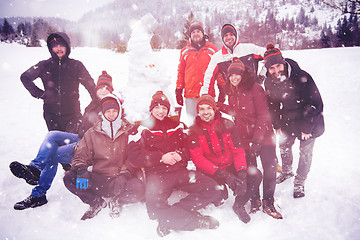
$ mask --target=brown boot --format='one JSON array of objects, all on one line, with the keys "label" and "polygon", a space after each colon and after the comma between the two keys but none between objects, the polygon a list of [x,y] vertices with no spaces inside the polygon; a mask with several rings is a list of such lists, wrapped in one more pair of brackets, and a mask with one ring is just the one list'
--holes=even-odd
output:
[{"label": "brown boot", "polygon": [[250,214],[256,213],[256,212],[260,210],[261,206],[261,202],[260,199],[252,199],[250,200],[251,204]]},{"label": "brown boot", "polygon": [[276,219],[283,219],[282,215],[275,209],[273,200],[263,200],[263,212],[267,213],[270,216]]}]

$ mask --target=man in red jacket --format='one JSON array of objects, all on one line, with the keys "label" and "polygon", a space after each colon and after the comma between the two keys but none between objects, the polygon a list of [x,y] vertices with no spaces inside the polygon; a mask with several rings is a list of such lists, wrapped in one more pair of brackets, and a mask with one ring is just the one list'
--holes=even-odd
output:
[{"label": "man in red jacket", "polygon": [[244,148],[242,147],[241,142],[233,123],[229,120],[221,117],[220,111],[216,111],[216,104],[214,98],[207,94],[205,94],[198,99],[196,107],[199,116],[196,117],[195,124],[190,128],[189,145],[191,158],[197,169],[212,177],[221,185],[223,185],[225,194],[224,199],[228,198],[225,183],[232,190],[235,196],[235,202],[232,208],[242,222],[247,223],[251,220],[244,206],[259,187],[262,178],[262,174],[255,166],[247,168]]},{"label": "man in red jacket", "polygon": [[218,50],[215,45],[206,40],[207,37],[204,33],[204,29],[202,23],[198,21],[193,21],[189,28],[190,39],[185,47],[181,50],[178,71],[176,86],[176,98],[179,105],[183,106],[184,102],[183,97],[183,90],[186,89],[184,94],[186,108],[191,124],[197,115],[195,105],[201,88],[203,84],[204,74],[210,61],[212,55]]}]

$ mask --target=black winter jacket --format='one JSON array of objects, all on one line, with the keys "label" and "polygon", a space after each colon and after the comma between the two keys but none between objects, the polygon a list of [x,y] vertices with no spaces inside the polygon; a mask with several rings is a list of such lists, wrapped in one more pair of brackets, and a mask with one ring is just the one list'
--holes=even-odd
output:
[{"label": "black winter jacket", "polygon": [[285,69],[288,77],[285,81],[279,82],[274,81],[268,74],[264,83],[268,99],[269,109],[272,116],[272,120],[274,128],[277,129],[281,128],[286,134],[293,134],[300,139],[301,133],[312,134],[313,137],[317,137],[323,134],[324,130],[323,105],[322,99],[319,91],[314,81],[310,75],[299,67],[299,65],[294,61],[290,59],[285,59],[286,63]]},{"label": "black winter jacket", "polygon": [[[71,47],[69,37],[64,33],[53,33],[48,38],[48,48],[52,57],[37,64],[31,67],[21,75],[21,80],[23,84],[33,97],[44,99],[44,111],[60,115],[80,113],[79,90],[79,84],[82,84],[87,90],[93,100],[96,99],[96,93],[94,81],[84,66],[80,61],[72,59],[68,57],[71,51]],[[67,44],[67,51],[65,56],[60,60],[50,47],[49,41],[52,37],[56,36],[64,39]],[[41,78],[45,90],[43,90],[36,86],[34,82],[37,78]]]}]

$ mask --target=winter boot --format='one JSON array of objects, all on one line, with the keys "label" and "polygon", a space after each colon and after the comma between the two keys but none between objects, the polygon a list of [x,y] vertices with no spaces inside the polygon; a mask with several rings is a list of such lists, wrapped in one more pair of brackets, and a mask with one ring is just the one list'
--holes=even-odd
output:
[{"label": "winter boot", "polygon": [[219,227],[219,221],[216,219],[210,216],[204,216],[200,215],[198,219],[198,229],[215,229]]},{"label": "winter boot", "polygon": [[13,161],[9,166],[11,171],[15,176],[19,178],[23,178],[28,184],[33,185],[38,185],[41,172],[41,171],[34,167],[29,165],[25,165],[20,163],[16,161]]},{"label": "winter boot", "polygon": [[245,206],[240,204],[236,204],[236,201],[233,206],[233,209],[236,214],[241,221],[245,223],[248,223],[251,219],[248,213],[246,212],[245,207]]},{"label": "winter boot", "polygon": [[281,183],[290,178],[294,176],[294,173],[290,172],[291,173],[282,173],[276,178],[276,182],[277,184]]},{"label": "winter boot", "polygon": [[260,199],[252,199],[250,200],[251,204],[251,208],[250,213],[251,214],[255,213],[260,210],[261,206],[261,202]]},{"label": "winter boot", "polygon": [[157,232],[158,236],[163,237],[171,233],[171,230],[167,227],[165,226],[160,223],[159,223],[157,228]]},{"label": "winter boot", "polygon": [[119,217],[122,210],[122,207],[123,205],[119,203],[116,199],[114,199],[114,198],[110,200],[108,204],[110,209],[110,217],[115,218]]},{"label": "winter boot", "polygon": [[22,201],[18,202],[14,205],[14,209],[17,210],[23,210],[29,208],[33,208],[44,205],[45,204],[48,202],[45,195],[40,197],[35,197],[31,195]]},{"label": "winter boot", "polygon": [[304,187],[304,186],[300,184],[296,184],[295,186],[294,184],[294,192],[293,197],[296,198],[300,198],[305,196]]},{"label": "winter boot", "polygon": [[107,206],[107,204],[105,200],[101,198],[98,198],[94,200],[95,204],[94,205],[90,205],[90,207],[84,214],[81,218],[81,220],[91,219],[92,218],[96,216],[101,210]]},{"label": "winter boot", "polygon": [[282,215],[275,209],[274,205],[274,201],[272,200],[263,200],[263,212],[264,212],[270,216],[276,219],[283,219]]}]

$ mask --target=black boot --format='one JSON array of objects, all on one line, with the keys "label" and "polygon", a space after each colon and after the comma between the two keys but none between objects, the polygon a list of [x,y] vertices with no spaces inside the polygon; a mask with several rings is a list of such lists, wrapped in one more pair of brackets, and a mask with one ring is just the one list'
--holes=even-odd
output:
[{"label": "black boot", "polygon": [[32,208],[33,208],[44,205],[45,204],[48,202],[45,195],[41,197],[35,197],[31,195],[22,201],[18,202],[14,205],[14,209],[17,210],[23,210],[31,207]]},{"label": "black boot", "polygon": [[248,223],[251,219],[248,213],[246,212],[245,207],[243,204],[238,204],[235,200],[234,206],[233,204],[233,209],[236,214],[241,221],[245,223]]},{"label": "black boot", "polygon": [[19,178],[23,178],[28,184],[33,185],[38,185],[41,172],[41,171],[34,167],[29,165],[25,165],[20,163],[16,161],[13,161],[9,166],[11,171],[15,176]]},{"label": "black boot", "polygon": [[107,206],[107,204],[105,200],[101,198],[98,198],[94,200],[94,204],[91,204],[90,207],[84,214],[81,218],[81,220],[91,219],[92,218],[96,216],[101,210]]},{"label": "black boot", "polygon": [[114,198],[110,200],[108,204],[110,209],[110,215],[112,218],[116,218],[119,217],[122,210],[122,208],[123,204],[119,203],[120,202],[116,199]]},{"label": "black boot", "polygon": [[295,184],[297,185],[294,185],[294,190],[293,197],[296,198],[300,198],[305,196],[305,194],[304,185],[299,184]]}]

